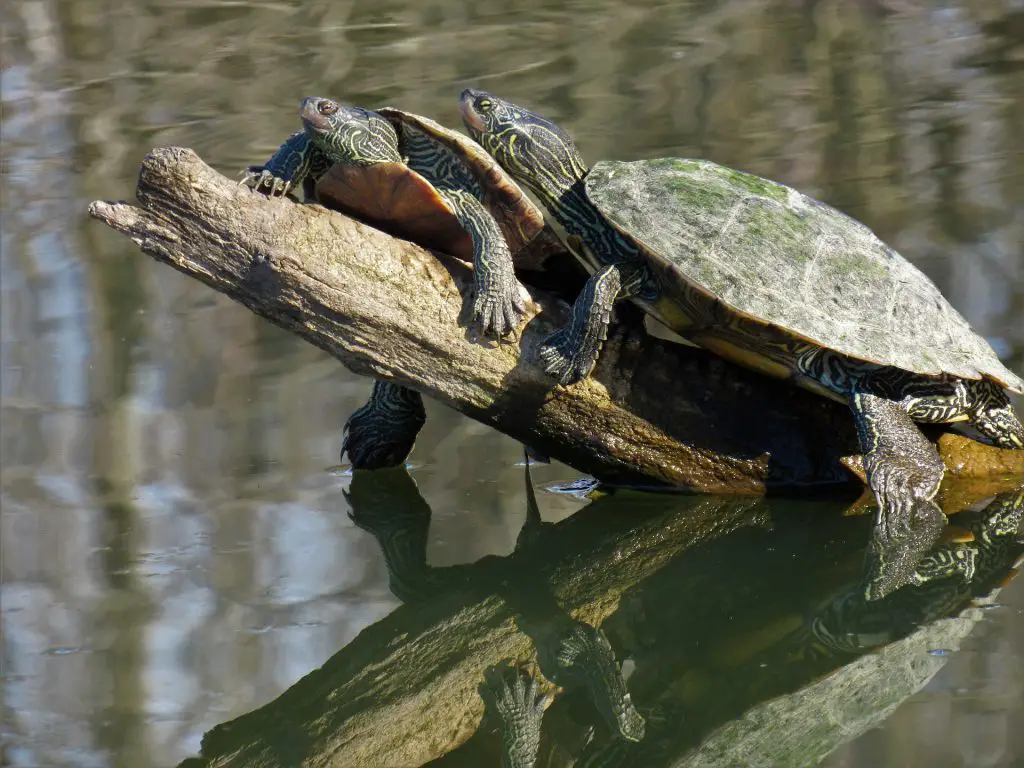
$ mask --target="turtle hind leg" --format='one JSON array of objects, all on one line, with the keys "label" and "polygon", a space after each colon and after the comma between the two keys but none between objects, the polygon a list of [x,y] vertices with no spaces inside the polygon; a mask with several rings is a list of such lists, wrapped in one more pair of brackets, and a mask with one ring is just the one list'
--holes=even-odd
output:
[{"label": "turtle hind leg", "polygon": [[616,301],[636,294],[642,283],[642,274],[639,269],[619,264],[604,266],[589,279],[574,303],[569,325],[555,332],[545,339],[539,350],[539,359],[546,373],[555,377],[559,383],[566,386],[585,377],[594,366],[602,345],[607,335],[613,307]]},{"label": "turtle hind leg", "polygon": [[879,505],[877,532],[883,540],[905,535],[911,527],[920,505],[932,503],[945,472],[945,466],[935,447],[920,431],[903,405],[895,401],[856,389],[849,398],[864,456],[864,466],[870,486]]},{"label": "turtle hind leg", "polygon": [[417,392],[392,382],[377,380],[374,385],[369,401],[352,414],[345,424],[341,455],[347,453],[354,469],[378,469],[397,466],[404,462],[412,450],[415,440],[425,421],[425,411],[421,395]]},{"label": "turtle hind leg", "polygon": [[500,337],[507,335],[518,325],[525,311],[525,305],[515,273],[511,251],[494,217],[471,192],[459,189],[438,189],[441,194],[472,241],[474,257],[474,291],[472,299],[472,321],[483,334],[493,333]]},{"label": "turtle hind leg", "polygon": [[1005,390],[994,382],[987,379],[965,382],[968,393],[968,406],[971,423],[997,446],[1012,449],[1024,449],[1024,426],[1014,411]]}]

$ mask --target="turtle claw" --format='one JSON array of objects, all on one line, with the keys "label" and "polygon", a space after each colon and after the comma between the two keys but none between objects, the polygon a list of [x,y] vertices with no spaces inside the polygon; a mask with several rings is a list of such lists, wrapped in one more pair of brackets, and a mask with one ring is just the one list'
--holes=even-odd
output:
[{"label": "turtle claw", "polygon": [[262,166],[250,166],[245,172],[244,178],[238,183],[260,193],[265,189],[268,196],[273,197],[278,196],[282,197],[286,196],[293,186],[291,181],[278,177]]},{"label": "turtle claw", "polygon": [[506,336],[518,326],[525,312],[525,303],[511,265],[511,258],[506,259],[495,256],[485,268],[477,268],[472,307],[473,322],[483,335],[494,334],[500,338]]},{"label": "turtle claw", "polygon": [[477,291],[473,303],[473,321],[483,335],[494,334],[500,338],[509,334],[517,327],[525,311],[525,305],[518,291],[518,284],[513,282],[510,291]]},{"label": "turtle claw", "polygon": [[538,358],[545,373],[555,378],[558,383],[564,386],[568,386],[584,378],[591,368],[593,361],[584,361],[573,355],[568,342],[568,335],[564,329],[550,335],[541,345],[538,351]]}]

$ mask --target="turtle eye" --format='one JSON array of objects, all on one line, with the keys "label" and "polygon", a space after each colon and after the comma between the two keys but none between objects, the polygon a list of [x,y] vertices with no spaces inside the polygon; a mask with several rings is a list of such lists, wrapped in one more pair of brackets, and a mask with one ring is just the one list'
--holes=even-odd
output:
[{"label": "turtle eye", "polygon": [[476,104],[476,109],[480,112],[486,113],[491,111],[492,106],[492,102],[488,99],[480,99]]},{"label": "turtle eye", "polygon": [[338,105],[330,101],[325,100],[318,103],[317,108],[318,111],[321,115],[328,116],[332,115],[338,111]]}]

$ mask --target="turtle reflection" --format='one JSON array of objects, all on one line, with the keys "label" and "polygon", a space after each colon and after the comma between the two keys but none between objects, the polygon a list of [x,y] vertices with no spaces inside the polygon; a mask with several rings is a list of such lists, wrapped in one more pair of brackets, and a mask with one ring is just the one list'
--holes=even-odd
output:
[{"label": "turtle reflection", "polygon": [[[795,623],[770,604],[759,610],[751,600],[720,601],[737,612],[736,619],[699,613],[701,603],[677,589],[679,613],[673,616],[660,580],[691,588],[699,584],[691,574],[739,552],[738,539],[757,532],[738,533],[712,543],[718,555],[701,560],[693,549],[649,581],[643,591],[659,601],[643,608],[661,627],[658,638],[633,655],[637,666],[629,685],[648,707],[648,733],[643,742],[588,743],[573,765],[589,767],[815,764],[831,751],[881,722],[893,709],[924,686],[945,664],[949,655],[935,651],[956,649],[983,614],[974,607],[990,601],[1014,574],[1024,552],[1024,538],[1019,531],[1024,510],[1024,488],[995,497],[983,510],[957,514],[956,521],[968,532],[952,541],[941,540],[913,562],[914,578],[881,598],[869,599],[865,585],[872,578],[847,580],[829,589]],[[754,564],[755,569],[785,561],[788,551]],[[744,601],[748,612],[762,616],[740,627]],[[642,635],[649,623],[641,620],[629,630]],[[798,590],[808,596],[821,591],[809,583]],[[623,603],[621,610],[638,615],[637,607]],[[770,589],[785,589],[782,574]],[[828,575],[814,567],[816,581]],[[776,532],[776,546],[788,537]],[[687,557],[699,561],[686,568]],[[726,578],[722,586],[736,591]]]},{"label": "turtle reflection", "polygon": [[[453,589],[486,589],[497,592],[509,605],[521,630],[535,642],[540,675],[567,692],[583,692],[610,738],[636,742],[645,738],[645,720],[633,703],[610,641],[599,628],[570,616],[560,607],[541,577],[527,567],[516,583],[489,577],[488,570],[506,558],[489,556],[470,564],[435,568],[427,564],[426,551],[431,511],[406,472],[355,473],[347,497],[352,508],[351,517],[357,525],[376,536],[387,564],[391,591],[404,602],[425,600]],[[486,671],[480,692],[486,706],[486,722],[497,726],[501,734],[503,764],[511,768],[527,768],[534,765],[539,748],[543,713],[554,697],[542,688],[537,675],[522,666],[504,663]],[[530,474],[529,458],[524,462],[528,512],[511,557],[530,549],[541,538],[544,528]]]},{"label": "turtle reflection", "polygon": [[884,564],[893,560],[870,549],[866,560],[869,566],[868,584],[863,594],[854,589],[832,601],[812,622],[813,633],[821,645],[830,650],[853,653],[864,652],[903,636],[932,619],[952,614],[969,604],[971,600],[998,587],[1007,569],[1024,551],[1024,542],[1020,530],[1024,507],[1024,488],[997,496],[983,510],[962,512],[955,518],[966,533],[955,540],[941,543],[922,556],[900,589],[890,589],[873,569],[878,561]]}]

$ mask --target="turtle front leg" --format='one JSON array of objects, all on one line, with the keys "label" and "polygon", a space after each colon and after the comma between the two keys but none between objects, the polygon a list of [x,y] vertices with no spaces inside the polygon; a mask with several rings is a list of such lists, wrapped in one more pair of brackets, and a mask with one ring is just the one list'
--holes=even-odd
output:
[{"label": "turtle front leg", "polygon": [[474,256],[474,291],[472,309],[472,320],[483,334],[493,333],[500,337],[508,334],[518,325],[525,311],[525,304],[515,275],[512,254],[497,223],[491,214],[475,196],[466,191],[442,189],[440,192],[463,227],[471,237]]},{"label": "turtle front leg", "polygon": [[425,411],[421,395],[415,391],[389,381],[376,380],[369,401],[351,415],[344,425],[341,455],[347,453],[354,469],[379,469],[397,466],[405,462],[413,447],[415,440],[425,421]]},{"label": "turtle front leg", "polygon": [[934,445],[924,436],[901,404],[879,396],[856,390],[849,397],[864,457],[864,466],[869,483],[878,503],[877,533],[884,541],[907,535],[920,509],[930,510],[946,469]]},{"label": "turtle front leg", "polygon": [[616,301],[636,295],[644,278],[638,268],[621,264],[611,264],[596,272],[587,282],[574,303],[569,325],[548,336],[541,345],[538,356],[546,373],[555,377],[560,384],[567,386],[585,377],[592,370],[607,335],[613,307]]},{"label": "turtle front leg", "polygon": [[301,186],[308,192],[311,185],[306,182],[313,182],[323,174],[330,165],[328,158],[313,143],[305,131],[299,131],[288,138],[277,151],[265,164],[249,166],[244,177],[240,183],[256,191],[265,191],[270,196],[286,196],[291,190]]}]

